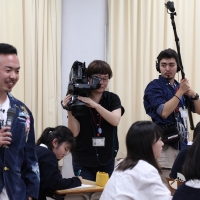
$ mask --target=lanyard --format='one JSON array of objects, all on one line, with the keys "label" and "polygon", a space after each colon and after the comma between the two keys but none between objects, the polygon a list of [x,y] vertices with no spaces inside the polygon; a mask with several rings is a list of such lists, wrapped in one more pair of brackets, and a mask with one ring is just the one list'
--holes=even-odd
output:
[{"label": "lanyard", "polygon": [[[179,113],[179,104],[178,102],[177,106],[174,111],[175,113],[175,117],[177,115],[178,118],[178,114],[176,113]],[[177,85],[174,89],[175,91],[175,95],[178,90],[179,89]],[[181,96],[181,98],[182,98],[182,97]]]},{"label": "lanyard", "polygon": [[101,125],[101,120],[102,118],[100,114],[99,117],[99,123],[97,123],[94,116],[91,108],[90,109],[90,110],[94,124],[96,125],[97,131],[97,136],[99,137],[102,132]]}]

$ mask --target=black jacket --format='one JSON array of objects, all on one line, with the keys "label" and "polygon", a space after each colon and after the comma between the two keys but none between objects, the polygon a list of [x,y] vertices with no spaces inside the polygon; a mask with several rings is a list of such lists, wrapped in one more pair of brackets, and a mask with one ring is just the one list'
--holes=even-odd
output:
[{"label": "black jacket", "polygon": [[79,178],[78,177],[68,178],[69,179],[62,178],[62,176],[58,168],[58,161],[54,153],[50,150],[44,147],[40,146],[36,146],[36,152],[38,159],[40,174],[40,188],[38,200],[46,200],[46,194],[53,191],[71,188],[81,186],[81,182]]}]

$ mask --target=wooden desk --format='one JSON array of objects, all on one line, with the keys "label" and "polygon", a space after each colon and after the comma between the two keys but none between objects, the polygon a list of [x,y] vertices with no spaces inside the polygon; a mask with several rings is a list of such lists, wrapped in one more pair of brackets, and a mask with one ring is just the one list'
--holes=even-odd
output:
[{"label": "wooden desk", "polygon": [[[59,190],[55,191],[55,195],[56,194],[59,196],[67,195],[65,197],[66,200],[75,199],[82,199],[87,200],[87,199],[91,200],[95,199],[95,200],[99,198],[100,196],[104,188],[104,187],[97,186],[95,182],[83,179],[82,182],[84,184],[88,185],[92,185],[92,187],[80,188],[74,188],[62,190]],[[96,195],[97,197],[95,197]]]}]

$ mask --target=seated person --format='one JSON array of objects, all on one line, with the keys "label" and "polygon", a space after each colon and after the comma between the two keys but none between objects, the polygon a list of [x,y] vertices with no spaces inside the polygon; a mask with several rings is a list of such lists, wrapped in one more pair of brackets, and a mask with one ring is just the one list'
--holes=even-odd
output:
[{"label": "seated person", "polygon": [[188,199],[195,200],[199,200],[200,198],[200,161],[199,157],[200,153],[200,134],[197,134],[197,135],[187,154],[186,159],[183,166],[183,173],[185,177],[186,181],[186,182],[179,186],[177,190],[175,192],[173,198],[173,200],[190,200]]},{"label": "seated person", "polygon": [[[182,175],[182,167],[185,161],[186,156],[192,143],[189,143],[185,148],[180,151],[172,167],[171,173],[169,174],[170,178],[172,178],[176,179],[177,177],[177,173],[181,173]],[[193,137],[193,141],[196,137],[198,133],[199,135],[200,131],[200,122],[198,122],[195,129],[194,128]]]},{"label": "seated person", "polygon": [[127,155],[125,159],[120,161],[112,175],[108,181],[101,196],[100,200],[114,199],[117,200],[143,200],[147,199],[152,200],[168,200],[172,198],[168,189],[163,183],[161,177],[161,170],[159,167],[156,159],[160,156],[162,149],[163,143],[161,139],[162,130],[159,126],[154,123],[150,121],[138,121],[133,124],[129,129],[126,138]]},{"label": "seated person", "polygon": [[72,133],[71,132],[67,127],[63,126],[58,126],[54,128],[47,127],[43,132],[41,136],[38,140],[36,144],[36,152],[38,159],[40,174],[40,188],[38,200],[46,200],[46,195],[50,192],[54,192],[55,190],[59,190],[71,188],[81,186],[81,182],[82,178],[81,177],[77,177],[69,178],[68,179],[62,178],[62,176],[58,168],[58,161],[64,157],[66,155],[72,150],[74,149],[75,145],[75,140]]}]

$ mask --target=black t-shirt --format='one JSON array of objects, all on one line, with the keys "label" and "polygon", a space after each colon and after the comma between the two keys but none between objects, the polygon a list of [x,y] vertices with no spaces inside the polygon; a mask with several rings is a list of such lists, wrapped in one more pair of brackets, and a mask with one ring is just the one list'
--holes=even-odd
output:
[{"label": "black t-shirt", "polygon": [[[80,124],[80,132],[76,139],[76,148],[72,155],[73,157],[73,161],[83,166],[88,167],[98,167],[107,164],[110,160],[114,159],[117,153],[119,147],[117,133],[117,127],[115,127],[110,124],[105,120],[101,117],[101,122],[99,120],[100,116],[96,110],[91,108],[86,108],[88,109],[87,116],[81,117],[76,117]],[[101,106],[110,111],[117,110],[115,109],[121,108],[121,103],[119,98],[116,94],[109,92],[105,91],[102,96],[101,100],[99,102]],[[105,147],[92,147],[92,138],[97,137],[97,130],[98,126],[96,125],[100,122],[102,124],[100,125],[102,132],[99,137],[105,137]]]}]

